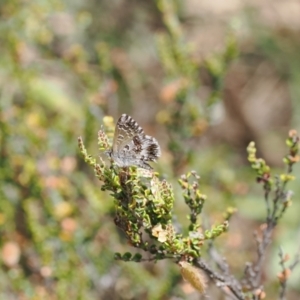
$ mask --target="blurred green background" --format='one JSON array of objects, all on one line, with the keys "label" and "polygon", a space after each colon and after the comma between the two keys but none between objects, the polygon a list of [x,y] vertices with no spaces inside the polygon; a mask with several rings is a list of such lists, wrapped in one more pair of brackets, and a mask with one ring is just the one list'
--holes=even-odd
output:
[{"label": "blurred green background", "polygon": [[[256,142],[261,156],[276,170],[283,167],[282,159],[286,150],[284,141],[290,128],[300,129],[300,38],[300,3],[296,1],[232,1],[159,0],[155,1],[95,0],[60,1],[56,0],[2,0],[0,6],[0,245],[1,252],[0,299],[139,299],[204,299],[182,280],[178,267],[170,261],[139,264],[114,261],[113,253],[132,250],[113,222],[113,200],[100,190],[100,184],[78,154],[77,137],[82,136],[90,153],[97,157],[97,133],[105,115],[111,115],[116,119],[123,113],[128,113],[144,128],[146,133],[155,136],[161,145],[163,154],[155,168],[173,184],[175,193],[180,191],[175,181],[182,172],[195,169],[202,177],[202,190],[208,197],[205,213],[210,224],[217,223],[228,206],[236,206],[239,210],[232,220],[229,232],[218,240],[219,251],[225,255],[235,274],[242,276],[245,261],[255,258],[255,244],[252,231],[265,219],[263,193],[247,163],[246,145],[252,140]],[[275,275],[279,272],[278,245],[293,257],[300,245],[299,216],[299,178],[291,186],[295,194],[293,206],[286,215],[275,233],[273,246],[267,257],[264,274],[268,299],[276,298],[278,287]],[[290,278],[288,299],[300,299],[300,272],[296,270]],[[177,218],[185,227],[187,210],[179,193],[176,204]],[[217,289],[212,286],[207,289],[211,299],[225,299]],[[299,166],[294,173],[299,176]]]}]

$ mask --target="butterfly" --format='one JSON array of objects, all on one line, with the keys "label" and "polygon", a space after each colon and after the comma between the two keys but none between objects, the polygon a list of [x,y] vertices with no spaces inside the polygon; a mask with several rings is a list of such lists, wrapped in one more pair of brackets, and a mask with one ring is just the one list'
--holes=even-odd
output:
[{"label": "butterfly", "polygon": [[144,131],[132,117],[123,113],[116,124],[112,147],[107,153],[112,160],[120,167],[137,166],[148,170],[152,170],[152,167],[146,162],[151,161],[156,161],[157,158],[160,157],[161,153],[160,147],[156,139],[148,135],[145,135]]}]

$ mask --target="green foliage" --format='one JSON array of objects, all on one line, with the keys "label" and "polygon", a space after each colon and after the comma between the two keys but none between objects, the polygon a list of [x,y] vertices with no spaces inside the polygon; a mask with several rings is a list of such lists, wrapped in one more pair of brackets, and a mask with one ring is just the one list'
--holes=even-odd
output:
[{"label": "green foliage", "polygon": [[[182,233],[176,231],[175,227],[172,223],[173,216],[174,194],[172,187],[166,180],[160,180],[155,173],[134,167],[119,168],[113,164],[109,168],[100,156],[100,163],[96,163],[96,159],[88,155],[83,143],[81,136],[78,140],[80,152],[83,156],[85,161],[94,168],[96,176],[102,184],[101,191],[110,191],[115,203],[115,223],[124,233],[130,245],[140,249],[150,254],[147,258],[143,258],[138,254],[115,254],[116,259],[127,261],[158,260],[169,258],[191,260],[201,256],[201,248],[204,242],[215,238],[224,232],[228,226],[227,220],[222,224],[214,227],[210,230],[205,230],[204,234],[199,233],[200,224],[199,218],[206,196],[200,193],[198,186],[200,177],[194,172],[182,176],[179,182],[183,192],[184,199],[190,210],[190,223],[188,236],[183,236]],[[110,149],[107,136],[104,131],[100,130],[98,134],[98,143],[99,147],[104,153]],[[197,180],[189,184],[188,179],[192,176]],[[111,117],[105,117],[105,120],[111,120]],[[149,238],[144,238],[146,233]]]},{"label": "green foliage", "polygon": [[[188,297],[178,271],[178,266],[161,261],[158,265],[143,262],[170,259],[180,264],[182,272],[195,287],[203,291],[206,284],[190,261],[204,256],[212,241],[217,240],[224,244],[228,223],[236,209],[227,206],[234,196],[236,186],[249,186],[235,173],[232,160],[225,158],[224,149],[206,149],[199,155],[191,141],[197,141],[210,125],[210,111],[221,98],[224,77],[229,65],[239,52],[235,37],[229,33],[224,49],[200,60],[192,40],[188,40],[181,13],[181,1],[161,0],[153,2],[136,2],[133,6],[126,3],[125,8],[110,1],[95,2],[91,1],[33,1],[7,0],[0,3],[0,232],[0,299],[65,299],[67,294],[71,299],[155,299]],[[134,168],[123,170],[106,162],[105,155],[96,158],[97,149],[104,154],[110,146],[114,129],[114,120],[106,115],[132,111],[133,103],[137,115],[143,110],[157,112],[158,129],[168,134],[169,147],[160,161],[160,170],[166,172],[167,180],[162,179],[157,173],[150,173]],[[143,70],[132,60],[132,49],[141,49],[132,43],[143,38],[138,30],[148,27],[142,16],[148,16],[159,24],[161,31],[151,29],[147,39],[154,36],[154,45],[145,48],[156,49],[155,70],[159,75],[160,86],[148,85],[153,81],[147,70]],[[296,136],[291,132],[287,143],[290,150],[284,160],[288,170],[277,177],[267,177],[271,172],[263,161],[252,157],[260,181],[274,191],[293,179],[289,170],[298,159]],[[208,77],[212,85],[207,98],[200,97],[203,71]],[[196,172],[189,172],[179,178],[179,188],[175,183],[177,177],[194,163],[192,169],[201,165],[201,182]],[[182,229],[174,214],[185,200],[186,211],[178,211],[178,219],[189,219]],[[279,218],[284,206],[290,206],[291,194],[286,191],[284,200],[276,214]],[[210,206],[219,208],[208,212],[211,225],[204,224],[203,211]],[[159,94],[161,88],[161,103],[147,101]],[[101,118],[104,125],[98,133],[98,149],[95,141]],[[76,146],[76,136],[83,135],[78,141],[81,157]],[[139,264],[126,264],[121,261],[133,261]],[[141,51],[142,60],[146,64],[145,53]],[[208,201],[204,191],[208,193],[213,201]],[[169,163],[174,172],[167,172]],[[135,247],[137,253],[131,253],[131,247]],[[218,211],[225,211],[222,217]]]},{"label": "green foliage", "polygon": [[[268,213],[268,219],[274,223],[273,227],[283,215],[286,210],[292,203],[291,199],[292,195],[292,191],[286,191],[286,186],[288,182],[294,180],[295,176],[291,175],[292,169],[294,164],[299,161],[299,137],[297,134],[296,130],[290,130],[289,137],[286,141],[289,150],[289,154],[286,155],[283,160],[287,167],[287,172],[279,175],[271,176],[271,168],[266,164],[265,160],[256,157],[256,152],[255,143],[253,142],[250,143],[247,149],[248,153],[248,159],[251,164],[251,166],[255,171],[257,175],[257,181],[263,183],[263,188],[265,192],[265,200],[267,205]],[[270,208],[269,198],[271,191],[274,191],[273,204],[273,209]]]},{"label": "green foliage", "polygon": [[[167,30],[166,32],[160,33],[156,36],[158,52],[164,70],[166,74],[166,86],[162,95],[162,100],[168,104],[165,109],[158,114],[159,121],[166,126],[170,139],[168,147],[173,156],[173,170],[178,175],[187,163],[192,162],[195,156],[194,151],[185,146],[193,138],[197,138],[203,134],[209,125],[210,119],[210,108],[217,102],[221,100],[220,92],[222,88],[223,79],[229,64],[236,57],[238,52],[235,37],[229,36],[223,53],[214,54],[204,60],[195,59],[195,48],[192,42],[187,41],[179,20],[179,9],[178,2],[173,0],[157,0],[158,7],[162,14],[162,19]],[[206,72],[212,83],[212,89],[208,99],[199,99],[198,93],[201,88],[201,71]]]},{"label": "green foliage", "polygon": [[[79,9],[72,12],[68,10],[67,4],[55,1],[37,1],[24,4],[17,0],[1,2],[0,9],[0,39],[1,43],[0,100],[0,227],[1,269],[0,298],[49,299],[65,299],[66,295],[74,299],[92,299],[105,296],[110,287],[105,287],[100,280],[106,276],[114,278],[113,256],[111,252],[119,240],[118,232],[111,230],[106,218],[110,213],[112,204],[90,178],[82,175],[83,164],[78,159],[75,138],[79,132],[84,132],[86,144],[95,132],[97,121],[105,108],[100,91],[106,86],[111,87],[114,94],[117,85],[112,78],[113,67],[110,62],[108,44],[104,42],[87,48],[83,41],[85,22]],[[148,283],[139,279],[147,276],[147,272],[143,267],[132,273],[133,267],[127,267],[128,278],[130,282],[141,282],[136,287],[128,286],[120,292],[113,290],[110,296],[120,293],[130,293],[139,294],[155,277],[148,274]],[[52,18],[67,18],[71,16],[77,22],[71,25],[78,36],[60,36],[50,25]],[[165,283],[156,284],[157,290],[149,291],[148,296],[159,298],[166,292]],[[97,58],[91,58],[90,54],[95,49],[99,58],[99,70]],[[96,164],[90,157],[85,157],[91,165]],[[97,102],[100,97],[100,108]],[[119,245],[116,249],[123,250]],[[138,260],[138,253],[134,258]]]}]

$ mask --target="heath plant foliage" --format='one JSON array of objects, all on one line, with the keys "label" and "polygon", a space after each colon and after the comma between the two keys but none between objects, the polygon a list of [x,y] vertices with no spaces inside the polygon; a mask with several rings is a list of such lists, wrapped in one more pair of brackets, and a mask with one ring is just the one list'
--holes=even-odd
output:
[{"label": "heath plant foliage", "polygon": [[[237,279],[230,273],[230,269],[225,260],[220,258],[214,246],[214,241],[222,234],[227,231],[230,218],[236,209],[228,208],[224,216],[224,222],[209,229],[202,227],[202,211],[207,198],[199,188],[200,177],[194,170],[182,176],[178,181],[182,191],[182,195],[190,211],[188,233],[184,234],[178,230],[179,226],[174,221],[173,207],[176,198],[171,184],[166,179],[161,179],[158,173],[135,167],[118,167],[113,161],[109,161],[105,154],[111,147],[114,123],[112,117],[104,117],[104,127],[98,132],[98,144],[101,156],[97,159],[88,154],[81,137],[78,138],[79,148],[84,159],[94,170],[96,176],[101,183],[101,190],[109,192],[114,200],[115,217],[114,222],[122,231],[131,246],[143,250],[136,253],[127,252],[123,254],[115,253],[115,259],[125,261],[156,261],[166,259],[173,259],[181,268],[183,277],[187,280],[201,293],[205,292],[206,280],[200,270],[207,274],[211,280],[233,299],[264,299],[265,294],[261,279],[262,265],[266,255],[267,246],[272,242],[271,233],[286,210],[291,204],[291,191],[286,190],[286,184],[294,178],[291,174],[294,164],[298,162],[299,138],[296,131],[291,130],[287,142],[289,153],[284,159],[288,171],[279,176],[271,176],[271,169],[262,158],[256,158],[256,149],[253,141],[248,146],[248,159],[257,175],[257,181],[263,184],[267,213],[266,223],[262,228],[260,237],[257,236],[258,257],[255,261],[246,263],[244,278]],[[285,295],[287,275],[287,268],[284,267],[280,277],[281,295]],[[207,249],[219,271],[214,270],[203,258],[203,249]],[[294,260],[293,266],[297,266],[298,260]],[[283,258],[280,266],[284,265]],[[205,243],[209,247],[204,247]]]},{"label": "heath plant foliage", "polygon": [[103,155],[99,157],[99,162],[87,153],[81,137],[78,139],[80,150],[86,162],[94,168],[95,174],[102,184],[101,189],[104,191],[110,191],[111,195],[114,199],[115,209],[115,215],[114,222],[124,233],[130,244],[135,247],[143,250],[149,255],[145,256],[139,253],[135,254],[126,253],[122,255],[118,253],[114,256],[118,259],[127,261],[158,260],[169,258],[173,258],[178,261],[183,260],[190,261],[201,256],[201,249],[203,244],[207,241],[215,238],[227,230],[228,224],[226,219],[223,223],[214,227],[209,230],[201,230],[201,225],[199,216],[206,199],[206,196],[199,190],[199,183],[200,177],[193,171],[181,177],[179,183],[182,189],[184,198],[186,203],[190,209],[190,220],[189,233],[186,237],[176,229],[176,224],[173,224],[173,208],[175,199],[173,189],[170,183],[163,179],[160,179],[157,173],[139,168],[133,167],[120,168],[115,165],[113,161],[107,163],[104,158],[105,152],[111,148],[111,144],[108,135],[111,135],[111,118],[107,117],[103,120],[107,127],[108,136],[102,128],[98,134],[98,141],[99,149]]},{"label": "heath plant foliage", "polygon": [[[238,269],[244,270],[244,276],[234,276],[238,267],[230,265],[216,249],[215,242],[231,236],[227,226],[236,209],[228,207],[222,219],[214,226],[207,225],[204,209],[208,206],[206,174],[190,171],[180,177],[183,169],[197,168],[195,164],[200,157],[193,141],[198,144],[200,135],[209,128],[212,108],[217,101],[221,101],[223,80],[231,61],[236,57],[239,50],[235,37],[230,35],[222,51],[200,58],[198,49],[189,38],[182,13],[185,2],[173,0],[141,1],[129,4],[125,1],[101,1],[101,5],[93,1],[33,1],[3,0],[0,7],[0,210],[0,299],[65,299],[67,294],[70,299],[142,299],[189,298],[176,268],[201,293],[210,293],[212,285],[206,284],[207,278],[231,299],[263,299],[269,291],[261,276],[266,268],[264,262],[274,235],[274,230],[292,203],[293,194],[287,187],[294,178],[292,172],[298,159],[298,134],[291,130],[287,143],[289,151],[284,161],[288,170],[276,176],[264,160],[257,158],[254,143],[249,145],[249,160],[263,189],[267,217],[256,234],[257,256]],[[168,149],[173,173],[178,179],[179,192],[170,183],[175,177],[165,180],[157,173],[133,167],[123,169],[110,162],[105,152],[110,149],[114,130],[114,119],[105,116],[98,138],[100,158],[88,155],[95,152],[99,120],[104,115],[133,111],[133,107],[137,112],[142,107],[156,113],[156,120],[168,135]],[[280,299],[285,299],[289,276],[298,263],[297,257],[291,258],[280,248],[278,280]],[[176,220],[173,208],[183,198],[188,208],[188,225],[182,226]],[[79,138],[80,151],[85,161],[81,160],[74,139],[80,131],[85,140]],[[224,201],[226,191],[214,185],[214,189]],[[157,55],[153,64],[147,62],[155,47]],[[93,169],[97,178],[91,178],[86,167]],[[140,59],[134,62],[131,54],[140,52]],[[135,31],[148,27],[148,36]],[[154,20],[155,26],[151,28],[146,20]],[[228,161],[226,155],[213,160]],[[142,265],[143,261],[160,262],[156,265],[149,263]],[[99,180],[103,193],[93,179]],[[119,230],[111,230],[114,221]],[[154,36],[155,44],[147,46]],[[140,47],[146,38],[147,47]],[[213,197],[209,195],[210,202],[215,203]],[[112,254],[112,248],[121,253]],[[207,78],[209,83],[203,88]],[[162,101],[151,101],[158,98]]]},{"label": "heath plant foliage", "polygon": [[[158,114],[157,120],[165,126],[169,136],[168,148],[174,158],[172,167],[176,175],[181,174],[181,170],[195,157],[195,152],[193,147],[185,147],[193,140],[197,140],[207,129],[211,121],[211,108],[222,98],[221,93],[223,85],[223,80],[230,64],[238,56],[238,50],[236,38],[231,35],[228,35],[224,49],[218,53],[213,53],[203,59],[197,58],[197,51],[193,42],[188,40],[180,20],[181,8],[180,2],[172,0],[156,0],[157,7],[161,14],[162,21],[165,27],[165,31],[156,34],[157,52],[166,78],[165,83],[160,96],[162,101],[167,104]],[[201,73],[206,74],[206,77],[210,79],[211,87],[206,98],[200,97],[200,91],[203,86],[201,77]]]}]

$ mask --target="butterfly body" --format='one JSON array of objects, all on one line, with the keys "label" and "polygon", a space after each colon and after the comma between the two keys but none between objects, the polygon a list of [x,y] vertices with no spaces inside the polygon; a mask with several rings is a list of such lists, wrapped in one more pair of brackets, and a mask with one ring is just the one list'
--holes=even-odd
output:
[{"label": "butterfly body", "polygon": [[160,147],[156,139],[148,135],[145,135],[144,131],[133,118],[123,113],[119,119],[116,125],[114,136],[112,149],[108,151],[108,154],[117,165],[121,167],[136,166],[150,170],[153,168],[146,162],[150,161],[154,161],[161,155]]}]

